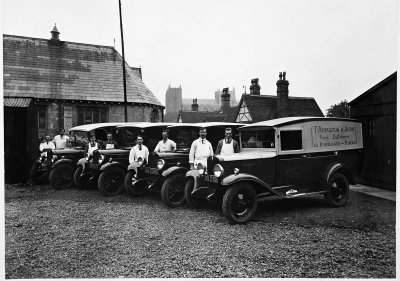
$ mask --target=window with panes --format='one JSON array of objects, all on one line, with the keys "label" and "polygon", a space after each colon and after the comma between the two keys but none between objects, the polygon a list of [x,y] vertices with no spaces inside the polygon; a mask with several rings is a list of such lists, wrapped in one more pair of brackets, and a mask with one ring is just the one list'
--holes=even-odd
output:
[{"label": "window with panes", "polygon": [[78,125],[101,123],[108,122],[108,108],[104,107],[78,107]]}]

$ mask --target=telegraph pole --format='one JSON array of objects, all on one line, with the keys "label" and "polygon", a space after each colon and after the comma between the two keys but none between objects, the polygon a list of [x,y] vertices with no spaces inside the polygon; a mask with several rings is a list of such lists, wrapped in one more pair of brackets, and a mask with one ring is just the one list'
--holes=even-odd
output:
[{"label": "telegraph pole", "polygon": [[127,100],[126,85],[125,68],[125,64],[124,47],[123,32],[122,19],[121,4],[121,0],[119,0],[119,5],[120,23],[121,34],[122,52],[122,56],[123,74],[124,94],[124,106],[125,118],[125,122],[128,122],[127,113]]}]

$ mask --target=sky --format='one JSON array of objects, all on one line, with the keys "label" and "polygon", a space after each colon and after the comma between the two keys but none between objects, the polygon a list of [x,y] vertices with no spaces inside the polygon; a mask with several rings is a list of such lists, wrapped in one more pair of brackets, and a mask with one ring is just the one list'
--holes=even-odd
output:
[{"label": "sky", "polygon": [[[262,95],[276,95],[276,82],[279,78],[279,72],[287,71],[286,77],[289,82],[289,95],[299,97],[314,97],[324,114],[330,106],[344,100],[350,101],[387,77],[397,70],[398,56],[398,0],[302,0],[145,0],[121,0],[125,54],[125,59],[130,66],[141,67],[144,82],[164,106],[167,87],[181,87],[185,98],[214,98],[214,92],[225,87],[234,88],[238,99],[246,88],[247,94],[251,79],[258,77]],[[6,34],[49,39],[55,23],[60,33],[60,40],[98,45],[113,46],[122,54],[119,10],[118,0],[2,0],[2,31]]]}]

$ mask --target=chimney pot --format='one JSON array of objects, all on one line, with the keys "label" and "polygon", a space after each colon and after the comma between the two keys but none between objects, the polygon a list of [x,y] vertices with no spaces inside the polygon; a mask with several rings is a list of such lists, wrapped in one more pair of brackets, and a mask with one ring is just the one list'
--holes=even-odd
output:
[{"label": "chimney pot", "polygon": [[259,83],[259,79],[257,78],[255,78],[251,80],[251,86],[249,87],[250,91],[250,94],[253,95],[260,95],[260,90],[261,88],[258,83]]},{"label": "chimney pot", "polygon": [[277,88],[277,118],[288,117],[290,116],[289,108],[288,95],[289,93],[288,88],[289,82],[285,79],[286,73],[287,72],[283,72],[283,81],[282,78],[282,72],[280,72],[279,77],[280,79],[276,82]]},{"label": "chimney pot", "polygon": [[228,109],[230,108],[230,99],[229,88],[223,88],[223,92],[221,96],[221,111],[223,112]]}]

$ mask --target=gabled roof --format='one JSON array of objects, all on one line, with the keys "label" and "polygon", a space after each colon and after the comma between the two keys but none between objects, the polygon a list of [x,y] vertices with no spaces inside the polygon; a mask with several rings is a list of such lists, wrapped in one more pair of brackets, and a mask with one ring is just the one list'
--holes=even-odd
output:
[{"label": "gabled roof", "polygon": [[397,79],[397,71],[395,72],[380,82],[368,90],[351,101],[349,103],[350,107],[351,106],[355,103],[356,103],[362,99],[363,99],[372,93],[377,89],[381,87],[393,79]]},{"label": "gabled roof", "polygon": [[[242,95],[238,108],[236,115],[244,102],[246,105],[253,122],[258,122],[277,118],[277,96],[267,95]],[[289,113],[288,116],[318,116],[323,117],[324,115],[316,102],[314,98],[304,97],[290,97],[289,95],[288,100]]]},{"label": "gabled roof", "polygon": [[[122,59],[119,53],[112,47],[61,41],[59,46],[52,45],[51,40],[9,35],[3,35],[3,65],[4,97],[25,97],[49,99],[78,100],[91,101],[124,102],[122,68]],[[150,104],[164,107],[138,76],[132,68],[126,62],[127,102],[132,103]]]},{"label": "gabled roof", "polygon": [[227,118],[229,116],[225,115],[222,115],[223,114],[219,115],[207,115],[199,122],[224,122]]}]

